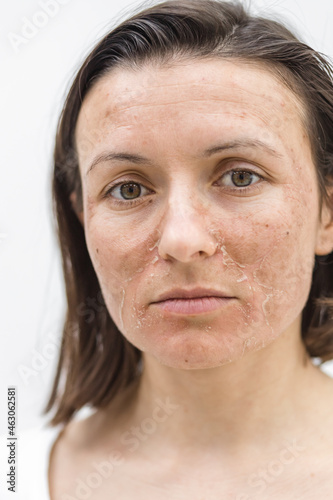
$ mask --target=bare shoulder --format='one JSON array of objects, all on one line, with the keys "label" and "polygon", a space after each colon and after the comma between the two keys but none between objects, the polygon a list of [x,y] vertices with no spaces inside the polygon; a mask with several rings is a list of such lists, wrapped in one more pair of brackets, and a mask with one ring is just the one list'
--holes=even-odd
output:
[{"label": "bare shoulder", "polygon": [[99,409],[87,417],[69,422],[64,428],[55,442],[51,451],[49,465],[49,488],[51,500],[62,500],[66,498],[89,498],[89,500],[110,498],[110,494],[114,489],[119,491],[119,485],[118,476],[124,473],[129,464],[128,459],[124,467],[124,457],[119,438],[123,428],[124,412],[123,407],[126,402],[126,398],[131,399],[130,389],[113,401],[107,409]]},{"label": "bare shoulder", "polygon": [[108,478],[112,469],[121,461],[121,455],[115,450],[110,450],[110,437],[107,443],[103,443],[103,439],[95,432],[95,428],[98,423],[98,415],[93,415],[83,420],[73,421],[68,424],[59,435],[53,446],[50,457],[49,468],[49,488],[51,500],[61,500],[64,498],[95,498],[93,494],[98,487],[98,498],[103,499],[103,482],[105,489],[106,485],[104,479]]},{"label": "bare shoulder", "polygon": [[82,422],[71,422],[65,426],[54,443],[50,454],[48,476],[50,496],[51,500],[56,500],[60,499],[62,495],[66,493],[71,483],[71,479],[75,473],[75,468],[78,473],[77,462],[77,445],[75,444],[77,440],[76,436],[79,434],[82,427]]}]

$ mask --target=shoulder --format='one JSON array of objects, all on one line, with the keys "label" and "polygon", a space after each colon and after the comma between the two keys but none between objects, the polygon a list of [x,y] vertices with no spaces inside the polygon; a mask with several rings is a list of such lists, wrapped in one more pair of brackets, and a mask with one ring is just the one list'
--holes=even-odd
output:
[{"label": "shoulder", "polygon": [[[85,482],[85,479],[92,482],[97,479],[102,480],[105,488],[111,486],[103,480],[108,476],[110,467],[107,463],[107,459],[105,447],[107,441],[105,437],[98,435],[97,430],[100,420],[100,414],[99,412],[87,418],[72,421],[68,423],[55,443],[50,457],[49,476],[50,499],[55,500],[63,498],[79,498],[81,489],[88,491],[89,487]],[[99,498],[110,498],[110,492],[102,493],[102,488],[98,489]],[[100,465],[103,471],[97,471]],[[106,472],[103,470],[107,468]]]},{"label": "shoulder", "polygon": [[[17,435],[11,438],[1,434],[1,441],[3,441],[3,447],[12,452],[12,471],[14,471],[16,500],[49,500],[48,483],[48,471],[49,457],[52,446],[61,431],[61,427],[36,426],[20,431],[18,428]],[[35,482],[32,478],[36,478]]]}]

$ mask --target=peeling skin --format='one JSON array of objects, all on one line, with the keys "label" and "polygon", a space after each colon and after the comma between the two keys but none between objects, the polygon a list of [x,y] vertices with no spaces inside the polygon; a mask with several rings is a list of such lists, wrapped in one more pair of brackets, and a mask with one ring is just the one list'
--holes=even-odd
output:
[{"label": "peeling skin", "polygon": [[[115,71],[101,79],[87,95],[80,112],[76,135],[83,189],[85,234],[88,248],[109,312],[120,331],[133,344],[167,366],[188,369],[217,367],[241,358],[248,352],[263,349],[294,325],[306,302],[310,288],[316,248],[320,245],[319,194],[308,138],[304,132],[302,107],[294,95],[265,70],[225,61],[191,62],[191,72],[185,64],[169,68],[145,68],[135,73],[128,70]],[[180,316],[168,315],[152,304],[160,294],[176,286],[187,288],[202,286],[226,292],[235,299],[222,310],[201,316]],[[111,196],[102,196],[115,180],[139,183],[148,190],[134,207],[117,206]],[[264,178],[253,190],[242,196],[229,190],[222,182],[223,174],[233,168],[249,169]],[[129,152],[147,157],[153,165],[103,161],[87,174],[94,156],[110,150]],[[265,141],[276,153],[271,153],[259,147],[242,146],[203,158],[201,152],[217,143],[239,141],[244,139]]]},{"label": "peeling skin", "polygon": [[[211,469],[220,477],[222,462],[224,477],[239,477],[239,463],[253,465],[253,450],[257,453],[257,464],[268,463],[284,441],[300,437],[312,460],[316,430],[332,409],[326,406],[332,393],[310,362],[304,364],[305,350],[301,338],[301,315],[310,291],[315,253],[325,255],[332,250],[333,237],[319,218],[319,189],[309,141],[304,128],[304,110],[297,98],[265,68],[223,60],[178,62],[172,67],[147,66],[135,71],[119,69],[97,81],[84,99],[76,129],[76,139],[83,190],[83,221],[87,246],[109,313],[121,333],[142,352],[143,368],[135,397],[115,412],[112,407],[97,413],[94,427],[104,443],[108,435],[113,446],[115,435],[139,425],[156,410],[155,395],[170,398],[179,408],[140,447],[137,458],[126,456],[126,473],[132,462],[139,482],[142,476],[142,456],[149,459],[169,481],[175,470],[192,482],[199,461],[205,469],[201,476],[210,478]],[[172,315],[155,306],[159,296],[175,287],[191,289],[198,286],[216,289],[234,298],[219,310],[200,315]],[[242,194],[227,183],[228,173],[235,169],[251,171],[259,181]],[[119,186],[107,195],[107,191],[116,183],[140,184],[142,191],[137,203],[130,207],[124,198],[121,206]],[[146,157],[144,162],[104,160],[89,170],[97,156],[113,151]],[[207,157],[203,151],[222,143],[230,147]]]}]

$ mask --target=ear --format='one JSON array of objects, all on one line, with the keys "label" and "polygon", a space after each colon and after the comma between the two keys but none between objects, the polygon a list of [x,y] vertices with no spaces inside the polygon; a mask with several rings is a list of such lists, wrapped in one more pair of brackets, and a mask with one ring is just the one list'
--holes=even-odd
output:
[{"label": "ear", "polygon": [[84,220],[83,211],[78,211],[77,208],[77,200],[76,193],[74,192],[72,192],[69,197],[72,205],[72,208],[76,214],[80,221],[83,227],[84,227]]},{"label": "ear", "polygon": [[318,229],[316,246],[315,251],[315,255],[322,256],[330,254],[333,250],[333,204],[333,193],[332,189],[329,193],[330,197],[330,207],[325,203],[323,203],[321,218]]}]

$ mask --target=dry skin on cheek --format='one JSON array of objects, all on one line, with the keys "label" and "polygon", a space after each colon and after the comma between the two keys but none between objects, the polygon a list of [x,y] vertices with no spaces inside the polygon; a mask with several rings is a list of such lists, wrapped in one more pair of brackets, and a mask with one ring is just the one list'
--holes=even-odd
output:
[{"label": "dry skin on cheek", "polygon": [[[203,260],[200,268],[191,264],[181,267],[166,262],[159,254],[159,244],[163,229],[161,218],[147,211],[145,216],[115,217],[106,205],[98,205],[88,198],[86,237],[90,255],[99,280],[107,308],[118,329],[133,344],[141,350],[153,353],[157,359],[172,366],[180,366],[202,367],[223,364],[243,356],[248,351],[263,348],[281,334],[303,309],[310,288],[314,258],[308,241],[314,238],[310,221],[314,219],[315,208],[307,203],[308,194],[304,188],[299,190],[296,183],[284,187],[282,199],[278,197],[245,203],[243,210],[221,209],[206,207],[202,214],[202,223],[216,242],[217,248],[212,258]],[[213,317],[165,317],[159,310],[148,305],[162,292],[177,286],[191,287],[199,285],[230,291],[237,299],[237,303]]]},{"label": "dry skin on cheek", "polygon": [[[229,362],[250,350],[260,349],[272,341],[294,319],[289,313],[295,314],[295,309],[290,303],[296,304],[298,313],[302,310],[310,282],[310,268],[304,269],[305,254],[301,260],[302,251],[301,244],[306,235],[302,233],[307,214],[298,209],[294,193],[288,191],[286,195],[292,206],[285,206],[284,212],[269,205],[243,215],[215,218],[207,230],[217,242],[217,249],[213,261],[204,263],[206,272],[191,274],[190,270],[177,273],[159,257],[158,248],[161,235],[158,225],[148,221],[146,226],[129,223],[115,229],[107,217],[97,225],[92,222],[90,232],[92,258],[109,312],[121,333],[142,351],[152,352],[162,362],[177,363],[177,356],[171,361],[177,349],[180,357],[192,366],[201,366],[207,358],[218,364]],[[239,300],[232,308],[213,318],[168,318],[148,305],[158,294],[179,284],[185,286],[186,277],[190,288],[200,276],[206,286],[210,284],[223,290],[232,290]]]},{"label": "dry skin on cheek", "polygon": [[[106,204],[91,203],[87,211],[87,242],[92,261],[110,314],[121,333],[140,350],[151,353],[162,362],[172,366],[207,367],[226,363],[243,356],[245,352],[262,348],[281,334],[300,313],[306,301],[311,281],[314,256],[309,241],[313,240],[314,207],[308,206],[306,190],[311,195],[306,182],[297,182],[296,176],[302,174],[302,168],[291,160],[301,154],[298,131],[289,133],[275,97],[274,87],[268,86],[267,96],[257,94],[257,84],[243,88],[242,100],[228,80],[222,90],[217,84],[214,105],[209,108],[201,95],[193,94],[190,113],[183,112],[183,104],[168,116],[169,106],[164,107],[165,118],[170,124],[165,145],[159,137],[164,135],[159,128],[164,126],[161,113],[168,96],[161,95],[160,87],[165,83],[158,81],[152,83],[152,89],[158,90],[156,102],[164,104],[157,108],[148,95],[142,97],[143,105],[149,106],[149,112],[133,111],[126,100],[119,123],[112,129],[113,113],[103,111],[96,121],[97,128],[101,118],[104,122],[100,136],[105,142],[120,129],[119,142],[129,142],[135,151],[136,139],[140,147],[147,140],[151,150],[159,158],[166,152],[171,164],[177,157],[170,153],[170,142],[175,145],[176,155],[184,150],[183,143],[190,148],[193,138],[201,137],[203,144],[210,144],[209,131],[214,120],[212,116],[217,105],[223,103],[223,117],[230,115],[230,126],[223,131],[236,138],[242,121],[252,127],[252,135],[261,140],[277,137],[283,145],[287,134],[291,144],[297,140],[297,151],[290,150],[286,156],[295,172],[294,178],[282,168],[289,185],[283,186],[280,178],[280,189],[271,189],[275,197],[268,198],[266,192],[242,201],[235,198],[232,209],[226,205],[224,199],[215,204],[208,200],[200,217],[202,227],[216,242],[216,253],[198,264],[167,261],[159,255],[159,243],[163,234],[162,213],[154,214],[154,207],[120,216],[113,213]],[[183,317],[167,316],[156,307],[149,305],[159,294],[176,286],[191,288],[198,285],[221,289],[238,298],[214,315]],[[136,133],[138,117],[147,124],[147,133]],[[202,119],[193,124],[193,105],[198,115],[202,103]],[[297,120],[296,111],[288,105],[288,121]],[[213,101],[208,88],[201,91]],[[244,87],[242,72],[237,87]],[[172,219],[173,223],[182,224],[181,220]],[[280,107],[287,106],[281,97]],[[267,106],[267,99],[271,99],[272,105]],[[185,239],[178,244],[187,245]],[[169,89],[174,89],[174,81]]]}]

